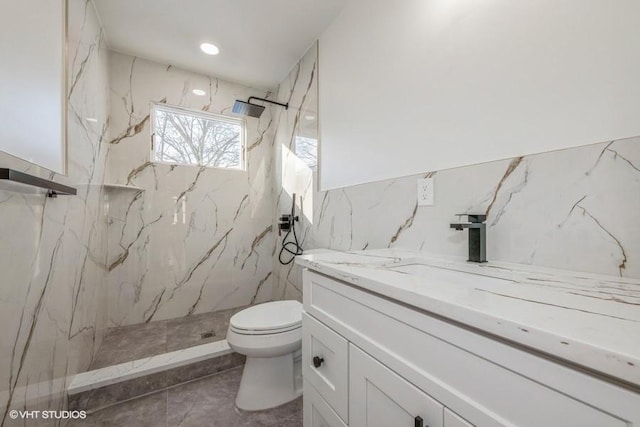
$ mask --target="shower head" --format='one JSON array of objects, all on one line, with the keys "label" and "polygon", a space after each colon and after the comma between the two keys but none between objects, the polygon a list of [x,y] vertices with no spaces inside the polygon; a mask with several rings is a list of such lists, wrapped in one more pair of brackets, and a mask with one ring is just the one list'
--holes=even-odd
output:
[{"label": "shower head", "polygon": [[259,118],[265,109],[264,106],[254,104],[240,100],[236,100],[234,104],[232,112],[238,114],[245,115],[251,117]]},{"label": "shower head", "polygon": [[261,98],[254,97],[250,97],[247,101],[236,100],[233,107],[232,111],[233,113],[245,115],[250,117],[259,118],[262,114],[265,109],[265,107],[261,105],[253,104],[250,100],[257,100],[281,106],[288,110],[288,103],[285,104],[276,102]]}]

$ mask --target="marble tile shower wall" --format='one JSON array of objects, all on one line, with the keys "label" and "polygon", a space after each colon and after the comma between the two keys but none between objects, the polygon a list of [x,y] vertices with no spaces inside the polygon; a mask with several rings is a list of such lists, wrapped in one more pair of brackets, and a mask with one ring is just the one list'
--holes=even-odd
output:
[{"label": "marble tile shower wall", "polygon": [[[236,307],[269,300],[272,295],[272,254],[274,246],[272,219],[272,165],[271,156],[273,137],[271,111],[268,107],[260,119],[246,119],[247,171],[151,163],[150,154],[150,105],[155,102],[215,113],[229,114],[236,99],[245,99],[252,95],[265,98],[269,93],[119,53],[110,52],[111,121],[108,182],[142,187],[144,192],[116,190],[109,192],[109,326],[117,326],[166,319]],[[196,96],[191,91],[196,88],[207,90],[207,96]]]},{"label": "marble tile shower wall", "polygon": [[[449,223],[458,220],[453,214],[478,212],[488,214],[488,259],[628,277],[640,277],[640,226],[637,215],[640,210],[640,137],[611,141],[570,149],[434,172],[323,192],[316,191],[316,175],[295,154],[295,139],[301,125],[301,111],[317,111],[316,97],[313,93],[317,53],[313,47],[278,88],[277,99],[290,101],[296,108],[281,113],[275,138],[275,187],[278,191],[276,212],[290,210],[292,192],[303,195],[300,235],[305,249],[328,248],[343,250],[395,247],[423,250],[435,254],[467,256],[467,233],[449,229]],[[294,266],[281,267],[276,260],[273,268],[278,281],[274,285],[275,298],[301,298],[301,272]],[[416,179],[433,175],[435,182],[435,206],[419,208],[416,203]]]},{"label": "marble tile shower wall", "polygon": [[[277,221],[280,214],[289,213],[295,196],[300,222],[296,224],[300,241],[305,249],[321,247],[312,241],[314,230],[314,212],[316,172],[310,168],[295,154],[296,137],[302,134],[302,127],[305,123],[305,115],[317,116],[318,107],[317,94],[317,43],[315,43],[279,85],[276,95],[277,101],[289,103],[289,110],[275,112],[277,118],[273,149],[274,169],[273,181],[275,198],[273,217]],[[274,282],[273,287],[273,299],[302,299],[301,289],[302,281],[300,268],[291,263],[284,266],[279,261],[279,252],[282,246],[282,236],[276,236],[276,251],[273,261]],[[312,128],[307,136],[318,139],[318,132]],[[276,231],[279,224],[275,220],[273,226]],[[284,258],[291,258],[286,253]]]},{"label": "marble tile shower wall", "polygon": [[[87,0],[69,0],[68,30],[69,34],[68,155],[68,177],[52,174],[35,166],[0,153],[0,165],[59,181],[77,187],[79,195],[48,200],[43,194],[25,194],[0,190],[0,272],[0,321],[3,329],[0,344],[0,426],[25,425],[23,420],[11,421],[8,410],[62,409],[67,376],[84,370],[88,367],[106,328],[107,311],[104,302],[106,298],[106,217],[102,192],[107,148],[105,133],[108,121],[108,96],[107,59],[103,36],[91,2]],[[30,420],[29,425],[47,422]]]}]

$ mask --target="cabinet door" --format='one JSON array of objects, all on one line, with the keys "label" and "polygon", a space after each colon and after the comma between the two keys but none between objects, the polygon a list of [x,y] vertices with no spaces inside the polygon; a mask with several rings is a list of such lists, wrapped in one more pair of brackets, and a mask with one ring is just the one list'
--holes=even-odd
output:
[{"label": "cabinet door", "polygon": [[347,402],[348,394],[348,344],[347,340],[304,312],[303,317],[302,360],[303,378],[311,384],[345,422],[348,420],[348,406]]},{"label": "cabinet door", "polygon": [[349,352],[350,356],[349,365],[350,376],[349,381],[349,427],[413,427],[418,426],[443,427],[443,406],[423,392],[355,346],[350,343]]},{"label": "cabinet door", "polygon": [[309,382],[305,381],[304,383],[303,406],[304,427],[346,427],[346,425]]},{"label": "cabinet door", "polygon": [[473,427],[472,425],[448,409],[444,407],[444,427]]}]

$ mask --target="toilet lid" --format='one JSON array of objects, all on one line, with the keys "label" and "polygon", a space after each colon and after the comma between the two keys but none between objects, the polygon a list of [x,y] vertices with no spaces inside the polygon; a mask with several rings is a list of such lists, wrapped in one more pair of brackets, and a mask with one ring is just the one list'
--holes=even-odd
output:
[{"label": "toilet lid", "polygon": [[302,318],[302,305],[298,301],[290,300],[285,301],[278,301],[260,304],[243,310],[231,317],[230,322],[230,326],[236,329],[258,331],[269,331],[285,329],[290,329],[301,324]]}]

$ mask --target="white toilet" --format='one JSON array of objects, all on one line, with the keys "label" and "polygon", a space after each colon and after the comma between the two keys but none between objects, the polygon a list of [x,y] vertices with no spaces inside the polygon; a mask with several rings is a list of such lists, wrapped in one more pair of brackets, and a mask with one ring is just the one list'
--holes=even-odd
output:
[{"label": "white toilet", "polygon": [[227,337],[228,344],[235,351],[247,357],[236,401],[237,407],[243,410],[252,411],[272,408],[288,402],[302,395],[301,358],[301,339],[302,305],[298,301],[289,300],[264,303],[245,309],[231,317]]}]

